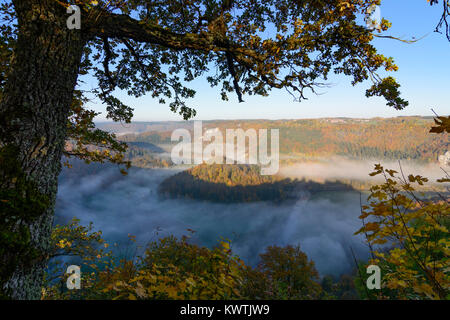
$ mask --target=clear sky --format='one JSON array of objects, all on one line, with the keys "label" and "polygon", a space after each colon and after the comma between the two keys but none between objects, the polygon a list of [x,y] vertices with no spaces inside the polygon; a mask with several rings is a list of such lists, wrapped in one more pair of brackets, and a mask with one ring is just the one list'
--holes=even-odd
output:
[{"label": "clear sky", "polygon": [[[402,86],[400,89],[404,97],[411,103],[405,110],[398,111],[386,106],[383,98],[365,98],[365,90],[372,84],[368,82],[352,87],[350,83],[351,79],[341,76],[330,77],[331,87],[320,89],[321,95],[308,94],[308,101],[294,102],[291,96],[284,90],[273,90],[269,97],[244,97],[245,103],[238,103],[235,95],[231,94],[228,102],[221,101],[218,88],[211,88],[204,78],[192,82],[188,85],[197,91],[196,98],[188,100],[188,104],[197,110],[196,120],[226,119],[288,119],[334,117],[390,117],[412,115],[433,115],[431,108],[441,115],[450,115],[450,103],[447,97],[450,90],[448,81],[450,76],[450,44],[444,35],[433,32],[440,18],[442,8],[441,4],[430,7],[426,0],[384,0],[381,9],[381,16],[394,23],[388,34],[406,39],[426,37],[416,43],[408,44],[388,39],[378,39],[374,42],[380,53],[394,57],[396,64],[400,67],[399,71],[392,74]],[[117,96],[135,109],[134,121],[182,120],[181,116],[171,112],[167,105],[161,105],[154,99],[148,96],[137,99],[121,93]],[[92,104],[88,107],[104,113],[95,120],[104,122],[105,108],[100,104]]]}]

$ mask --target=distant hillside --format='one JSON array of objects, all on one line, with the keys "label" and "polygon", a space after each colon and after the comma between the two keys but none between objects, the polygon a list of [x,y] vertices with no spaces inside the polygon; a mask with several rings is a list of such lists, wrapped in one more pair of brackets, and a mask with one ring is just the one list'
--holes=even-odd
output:
[{"label": "distant hillside", "polygon": [[145,132],[153,131],[162,132],[167,131],[171,131],[178,128],[190,128],[191,125],[190,122],[182,121],[169,121],[165,122],[134,122],[130,124],[117,123],[109,122],[99,122],[95,125],[100,129],[111,132],[121,135],[126,134],[137,134]]},{"label": "distant hillside", "polygon": [[[275,121],[259,120],[203,121],[203,129],[219,128],[224,136],[226,129],[267,129],[276,128],[280,130],[280,153],[291,157],[282,157],[284,162],[296,161],[301,158],[312,159],[322,157],[341,156],[353,159],[382,159],[393,160],[406,159],[426,162],[435,161],[449,149],[449,139],[448,134],[430,134],[429,130],[433,124],[433,118],[415,117],[399,117],[395,118],[354,119],[342,118],[291,120],[279,120]],[[113,124],[103,124],[101,128],[119,132],[141,132],[119,136],[122,141],[158,144],[169,144],[172,131],[177,128],[193,129],[193,122],[158,122],[156,123],[134,123],[126,125],[126,131],[119,129],[121,125]]]},{"label": "distant hillside", "polygon": [[145,142],[141,142],[137,141],[138,142],[128,142],[128,146],[131,147],[131,146],[135,147],[139,149],[147,150],[154,153],[164,153],[165,151],[165,150],[156,145],[152,143]]},{"label": "distant hillside", "polygon": [[[167,151],[152,143],[144,142],[128,142],[128,148],[124,155],[124,161],[130,161],[133,167],[146,168],[167,168],[172,166],[173,164],[169,156],[163,154]],[[88,170],[79,168],[77,159],[63,159],[63,163],[67,162],[75,167],[71,170],[75,172],[79,171]],[[66,150],[72,150],[75,146],[72,141],[66,141]],[[92,165],[90,170],[97,170],[107,164],[98,164]],[[95,147],[91,146],[90,149],[96,149]]]}]

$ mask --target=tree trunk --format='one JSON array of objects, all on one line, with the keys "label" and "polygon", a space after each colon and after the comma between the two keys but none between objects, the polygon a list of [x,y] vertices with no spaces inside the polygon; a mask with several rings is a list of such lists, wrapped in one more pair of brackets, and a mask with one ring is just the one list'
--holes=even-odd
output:
[{"label": "tree trunk", "polygon": [[57,186],[57,180],[61,167],[61,159],[66,137],[67,120],[79,69],[83,48],[86,42],[80,30],[69,30],[66,25],[67,14],[65,7],[52,0],[39,0],[25,1],[14,1],[19,27],[19,31],[10,72],[0,103],[0,291],[3,296],[15,299],[40,299],[43,272],[47,263]]}]

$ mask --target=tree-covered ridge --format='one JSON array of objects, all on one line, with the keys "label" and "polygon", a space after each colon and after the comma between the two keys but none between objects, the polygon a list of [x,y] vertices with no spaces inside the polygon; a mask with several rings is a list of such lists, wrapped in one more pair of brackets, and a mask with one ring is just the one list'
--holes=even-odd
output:
[{"label": "tree-covered ridge", "polygon": [[428,135],[432,119],[406,118],[354,120],[340,119],[303,121],[290,124],[280,130],[280,136],[284,136],[283,143],[280,143],[281,152],[292,153],[303,153],[316,156],[335,154],[357,159],[388,159],[392,160],[405,159],[410,159],[426,161],[436,161],[439,155],[444,154],[449,145],[448,134],[436,135]]},{"label": "tree-covered ridge", "polygon": [[258,166],[242,165],[220,165],[216,164],[210,165],[203,164],[171,176],[162,182],[159,188],[160,194],[167,196],[188,198],[218,202],[239,202],[262,201],[283,201],[290,197],[295,186],[289,179],[283,181],[270,176],[264,176],[260,175]]},{"label": "tree-covered ridge", "polygon": [[129,148],[125,154],[124,159],[131,162],[131,166],[141,168],[167,168],[173,165],[172,161],[168,158],[163,158],[157,155],[163,152],[163,150],[158,150],[158,147],[150,144],[151,145],[146,146],[146,143],[138,143],[137,141],[137,145],[130,143],[128,144]]},{"label": "tree-covered ridge", "polygon": [[[204,130],[219,128],[225,138],[225,129],[277,129],[280,129],[280,153],[301,158],[309,158],[328,157],[336,155],[354,159],[398,160],[404,159],[428,162],[437,161],[438,157],[450,149],[448,132],[431,136],[429,132],[434,123],[432,118],[414,117],[400,117],[396,118],[353,119],[345,118],[282,120],[273,121],[267,120],[249,120],[203,121]],[[159,131],[154,129],[149,132],[122,135],[120,139],[127,142],[144,142],[158,144],[169,144],[171,131],[165,131],[171,123],[167,122],[166,126],[159,125],[163,129]],[[134,127],[131,123],[127,129],[132,131]],[[172,125],[172,131],[177,127],[178,122]],[[109,125],[109,129],[115,131],[114,126]],[[296,161],[292,157],[290,161]]]},{"label": "tree-covered ridge", "polygon": [[275,176],[265,176],[260,174],[260,169],[257,165],[206,164],[202,164],[195,167],[179,173],[166,179],[160,184],[159,191],[161,195],[178,198],[187,198],[225,203],[243,202],[266,201],[280,203],[298,198],[300,194],[299,190],[310,192],[337,190],[353,190],[351,186],[338,182],[327,182],[323,184],[309,181],[286,178]]},{"label": "tree-covered ridge", "polygon": [[188,170],[188,173],[196,179],[209,182],[226,184],[228,186],[251,186],[260,185],[266,183],[271,183],[281,180],[273,176],[263,175],[260,174],[260,168],[255,165],[242,165],[226,164],[222,165],[218,164],[206,165],[208,164],[202,164]]},{"label": "tree-covered ridge", "polygon": [[434,135],[428,134],[433,123],[432,119],[417,117],[400,117],[396,118],[352,119],[341,118],[264,121],[240,122],[242,129],[280,128],[280,153],[285,154],[294,154],[312,157],[328,157],[334,155],[339,155],[354,159],[387,159],[391,160],[410,159],[425,161],[436,161],[439,155],[444,154],[449,147],[448,134]]},{"label": "tree-covered ridge", "polygon": [[171,142],[171,131],[156,131],[150,130],[152,131],[148,131],[137,134],[131,133],[133,134],[125,134],[119,137],[120,140],[127,143],[131,143],[138,142],[142,143],[165,144],[170,144]]},{"label": "tree-covered ridge", "polygon": [[[173,165],[172,161],[167,157],[161,157],[160,154],[166,151],[152,143],[136,141],[137,142],[126,142],[127,149],[121,154],[121,159],[123,163],[128,163],[128,168],[131,166],[141,168],[167,168]],[[78,159],[63,158],[63,163],[68,167],[75,171],[74,176],[78,173],[82,173],[83,169],[80,168]],[[108,149],[95,146],[89,146],[88,151],[89,149],[90,154],[95,155],[100,158],[102,154],[110,152]],[[72,141],[66,141],[66,149],[69,152],[76,149],[76,147]],[[86,158],[82,158],[86,164],[92,164],[92,159]],[[98,166],[95,166],[97,170],[100,170]],[[93,161],[96,162],[104,162],[102,161]],[[127,171],[120,170],[124,173]],[[109,165],[104,163],[103,163],[103,165]]]}]

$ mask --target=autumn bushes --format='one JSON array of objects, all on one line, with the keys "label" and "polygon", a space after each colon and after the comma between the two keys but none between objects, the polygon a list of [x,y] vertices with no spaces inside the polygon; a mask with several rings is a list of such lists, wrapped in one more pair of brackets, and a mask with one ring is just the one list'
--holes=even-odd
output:
[{"label": "autumn bushes", "polygon": [[[68,226],[60,226],[55,229],[53,240],[58,252],[64,248],[66,255],[78,255],[82,270],[80,290],[67,290],[66,285],[67,275],[65,271],[66,262],[53,260],[46,276],[42,297],[44,299],[315,299],[321,296],[321,287],[318,283],[318,274],[312,261],[297,247],[269,247],[261,257],[261,263],[255,268],[248,266],[240,259],[232,254],[231,245],[229,241],[220,241],[217,246],[211,249],[188,243],[188,236],[180,239],[171,236],[149,243],[142,257],[116,259],[109,251],[105,251],[106,245],[97,232],[90,233],[92,226],[87,228],[79,226],[78,221],[74,221]],[[79,248],[75,250],[75,242]]]},{"label": "autumn bushes", "polygon": [[243,287],[243,295],[248,298],[253,299],[267,299],[271,300],[292,299],[318,299],[323,296],[321,287],[318,282],[319,276],[313,261],[308,260],[306,254],[301,251],[299,246],[289,246],[283,247],[273,246],[269,246],[264,253],[260,255],[260,262],[255,269],[248,267],[245,270],[245,284]]},{"label": "autumn bushes", "polygon": [[[377,291],[360,290],[363,297],[375,299],[450,299],[450,208],[449,187],[442,193],[434,192],[430,194],[416,192],[417,186],[422,186],[429,182],[427,178],[417,175],[410,175],[406,177],[400,167],[400,173],[394,170],[385,169],[380,165],[376,165],[372,176],[381,175],[386,180],[383,184],[372,187],[368,205],[362,207],[361,217],[364,226],[356,233],[364,234],[373,257],[369,263],[377,265],[381,268],[382,276],[382,289]],[[446,177],[436,182],[442,183],[450,183],[450,177],[446,172]],[[364,272],[360,269],[360,275],[364,279]],[[363,280],[360,286],[365,285]]]},{"label": "autumn bushes", "polygon": [[218,246],[212,249],[189,244],[186,237],[179,240],[173,237],[167,237],[155,242],[150,243],[144,255],[135,266],[136,272],[129,281],[121,281],[110,284],[107,288],[116,298],[165,299],[237,299],[241,297],[240,288],[243,282],[241,268],[244,264],[241,260],[231,255],[230,244],[225,241],[220,242]]}]

